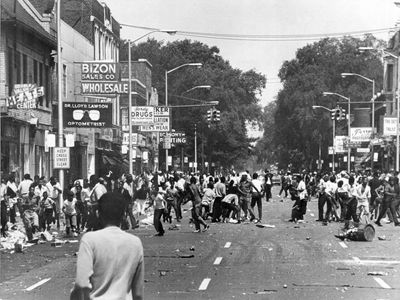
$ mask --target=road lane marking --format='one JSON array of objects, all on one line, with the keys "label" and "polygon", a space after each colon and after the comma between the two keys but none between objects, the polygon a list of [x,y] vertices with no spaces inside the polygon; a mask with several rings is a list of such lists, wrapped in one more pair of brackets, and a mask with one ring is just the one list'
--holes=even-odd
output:
[{"label": "road lane marking", "polygon": [[52,279],[50,278],[46,278],[27,288],[26,291],[31,291],[36,288],[42,285]]},{"label": "road lane marking", "polygon": [[398,265],[400,264],[400,260],[368,260],[370,259],[365,260],[361,260],[361,259],[357,257],[353,257],[352,259],[344,260],[332,260],[328,262],[335,263],[342,263],[350,265],[363,265],[367,266],[378,265]]},{"label": "road lane marking", "polygon": [[214,262],[213,264],[215,265],[219,265],[221,262],[223,258],[224,257],[217,257]]},{"label": "road lane marking", "polygon": [[357,263],[361,263],[361,260],[357,257],[352,257],[353,260]]},{"label": "road lane marking", "polygon": [[224,247],[225,248],[229,248],[231,246],[231,242],[227,242]]},{"label": "road lane marking", "polygon": [[341,241],[340,243],[339,241],[340,246],[343,248],[348,248],[348,247],[345,242]]},{"label": "road lane marking", "polygon": [[208,286],[209,282],[210,284],[211,278],[205,278],[202,282],[200,286],[199,285],[199,290],[206,290]]},{"label": "road lane marking", "polygon": [[382,279],[377,277],[373,277],[374,279],[382,288],[387,289],[391,289],[391,287],[383,280]]}]

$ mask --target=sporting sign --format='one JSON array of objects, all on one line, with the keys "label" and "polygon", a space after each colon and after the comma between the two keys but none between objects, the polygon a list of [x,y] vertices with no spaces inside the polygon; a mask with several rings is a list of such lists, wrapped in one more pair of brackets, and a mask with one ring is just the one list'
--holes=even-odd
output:
[{"label": "sporting sign", "polygon": [[187,142],[186,135],[184,132],[177,132],[173,131],[168,133],[161,132],[159,136],[160,138],[160,142],[163,143],[165,138],[167,134],[170,135],[172,145],[180,144],[184,144]]}]

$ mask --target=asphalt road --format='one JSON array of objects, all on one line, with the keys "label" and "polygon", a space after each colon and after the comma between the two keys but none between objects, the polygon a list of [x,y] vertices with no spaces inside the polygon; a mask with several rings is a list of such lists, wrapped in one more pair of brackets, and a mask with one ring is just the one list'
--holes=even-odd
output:
[{"label": "asphalt road", "polygon": [[[144,227],[132,232],[141,238],[145,249],[145,299],[364,299],[400,299],[400,228],[387,223],[381,228],[376,228],[376,238],[371,242],[363,242],[341,241],[334,236],[342,224],[333,222],[326,227],[315,221],[317,214],[317,203],[315,198],[309,203],[306,218],[306,223],[298,225],[288,222],[292,202],[287,198],[282,202],[276,197],[277,187],[273,191],[273,202],[263,202],[264,223],[275,225],[275,228],[260,228],[252,224],[212,224],[209,232],[195,233],[188,222],[190,211],[185,212],[184,220],[178,230],[168,230],[169,224],[165,223],[166,235],[162,237],[153,237],[154,231],[152,227]],[[0,299],[67,299],[74,280],[76,259],[77,244],[66,244],[59,248],[51,247],[49,243],[28,248],[23,255],[1,251]],[[371,272],[384,272],[379,275],[367,275]],[[378,235],[386,240],[377,240]]]}]

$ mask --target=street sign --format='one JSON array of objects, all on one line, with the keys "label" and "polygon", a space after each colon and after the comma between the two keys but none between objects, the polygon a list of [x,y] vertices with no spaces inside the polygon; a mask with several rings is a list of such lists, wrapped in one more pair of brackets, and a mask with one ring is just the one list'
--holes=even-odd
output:
[{"label": "street sign", "polygon": [[334,153],[334,147],[330,146],[328,148],[328,153],[329,155],[333,155]]},{"label": "street sign", "polygon": [[346,152],[345,145],[345,141],[349,140],[347,136],[335,136],[335,143],[334,141],[335,149],[335,153],[344,153]]},{"label": "street sign", "polygon": [[152,106],[132,106],[132,116],[131,114],[132,120],[132,125],[153,125],[154,123],[154,107]]},{"label": "street sign", "polygon": [[358,148],[355,150],[359,153],[369,153],[370,152],[370,148]]},{"label": "street sign", "polygon": [[[129,145],[129,133],[123,133],[123,137],[122,142],[123,145]],[[138,145],[138,134],[136,133],[132,133],[132,145]]]},{"label": "street sign", "polygon": [[55,147],[54,150],[54,169],[69,169],[70,167],[70,151],[68,147]]}]

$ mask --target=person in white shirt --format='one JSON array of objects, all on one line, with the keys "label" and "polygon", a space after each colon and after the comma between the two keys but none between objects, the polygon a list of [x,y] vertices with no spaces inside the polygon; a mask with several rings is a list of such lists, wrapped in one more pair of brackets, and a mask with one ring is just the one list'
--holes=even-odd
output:
[{"label": "person in white shirt", "polygon": [[32,185],[33,181],[30,176],[30,174],[25,174],[23,179],[18,186],[18,193],[21,198],[24,199],[28,197],[29,193],[30,186]]},{"label": "person in white shirt", "polygon": [[370,187],[368,184],[368,180],[366,177],[362,177],[361,182],[361,183],[357,188],[356,193],[357,191],[357,208],[358,214],[360,219],[364,216],[369,218],[369,203],[371,196],[371,192]]},{"label": "person in white shirt", "polygon": [[17,223],[16,222],[17,211],[16,211],[18,203],[18,199],[17,194],[18,190],[17,186],[15,182],[15,175],[11,174],[8,179],[6,186],[7,186],[7,190],[6,193],[8,197],[8,202],[10,209],[9,213],[10,215],[10,222],[13,224]]},{"label": "person in white shirt", "polygon": [[70,299],[130,299],[143,300],[144,296],[144,256],[142,243],[139,238],[130,233],[125,232],[119,228],[122,219],[126,208],[126,203],[121,194],[117,193],[106,193],[98,200],[98,210],[99,216],[103,229],[92,232],[85,233],[81,239],[77,259],[76,275],[74,287],[71,292]]},{"label": "person in white shirt", "polygon": [[70,236],[70,231],[72,230],[74,236],[77,236],[77,213],[76,208],[77,200],[72,191],[68,191],[67,194],[67,198],[64,202],[63,208],[62,209],[65,216],[66,224],[66,234]]},{"label": "person in white shirt", "polygon": [[52,176],[49,181],[46,185],[47,191],[48,189],[48,194],[49,198],[53,200],[55,204],[55,209],[54,213],[55,215],[55,220],[57,227],[58,231],[60,228],[60,223],[59,219],[60,213],[60,196],[62,192],[61,186],[59,182],[57,182],[56,178]]},{"label": "person in white shirt", "polygon": [[253,173],[252,180],[252,195],[251,202],[250,206],[254,213],[254,208],[257,203],[258,213],[258,217],[257,222],[261,222],[262,220],[262,199],[264,192],[261,181],[257,178],[259,177],[257,173]]}]

